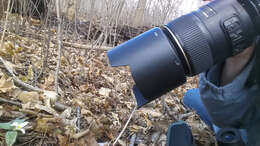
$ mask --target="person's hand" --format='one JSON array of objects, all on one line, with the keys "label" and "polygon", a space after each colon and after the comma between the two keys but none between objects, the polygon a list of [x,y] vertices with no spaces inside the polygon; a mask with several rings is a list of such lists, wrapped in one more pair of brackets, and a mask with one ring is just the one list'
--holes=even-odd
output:
[{"label": "person's hand", "polygon": [[221,80],[220,85],[223,86],[233,81],[233,80],[243,69],[250,59],[254,51],[254,45],[252,45],[252,46],[244,50],[244,51],[237,55],[229,58],[227,59],[226,60],[223,67],[221,76]]}]

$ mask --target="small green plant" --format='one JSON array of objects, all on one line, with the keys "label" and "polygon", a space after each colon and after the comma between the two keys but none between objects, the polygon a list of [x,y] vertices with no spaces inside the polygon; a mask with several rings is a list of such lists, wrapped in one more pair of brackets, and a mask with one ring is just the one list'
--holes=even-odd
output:
[{"label": "small green plant", "polygon": [[5,139],[6,143],[8,146],[12,146],[16,141],[16,140],[18,133],[17,131],[21,131],[24,135],[25,134],[25,130],[24,127],[30,122],[27,122],[23,119],[18,119],[11,121],[7,123],[0,123],[0,129],[3,129],[7,131],[5,135]]}]

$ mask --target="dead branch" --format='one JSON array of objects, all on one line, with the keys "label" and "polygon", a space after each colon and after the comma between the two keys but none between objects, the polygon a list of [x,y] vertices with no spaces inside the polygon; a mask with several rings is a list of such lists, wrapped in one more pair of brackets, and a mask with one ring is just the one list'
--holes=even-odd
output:
[{"label": "dead branch", "polygon": [[13,102],[15,101],[8,100],[4,98],[0,97],[0,103],[5,103],[18,106],[21,107],[22,107],[22,104],[18,102]]},{"label": "dead branch", "polygon": [[9,73],[9,75],[10,73],[15,83],[27,89],[40,92],[44,92],[45,91],[41,89],[30,85],[23,82],[18,78],[16,76],[13,72],[12,70],[8,65],[4,59],[0,56],[0,62],[2,62],[4,66]]},{"label": "dead branch", "polygon": [[63,45],[69,47],[77,48],[82,49],[88,49],[86,50],[90,49],[94,49],[98,50],[107,51],[110,49],[111,49],[111,47],[103,46],[89,45],[84,45],[76,43],[64,42],[63,41]]},{"label": "dead branch", "polygon": [[[42,92],[46,92],[46,91],[37,87],[35,87],[31,85],[27,84],[23,82],[18,78],[16,76],[13,72],[11,68],[8,65],[4,59],[0,56],[0,63],[1,61],[8,72],[10,75],[11,73],[12,79],[13,77],[14,82],[20,86],[32,91]],[[68,107],[60,103],[56,102],[55,103],[54,108],[58,110],[59,111],[67,109]]]},{"label": "dead branch", "polygon": [[26,114],[33,115],[31,116],[36,116],[37,117],[38,116],[46,118],[51,118],[54,116],[40,113],[30,110],[21,109],[18,111],[20,111]]},{"label": "dead branch", "polygon": [[74,139],[78,139],[84,136],[90,132],[90,131],[91,130],[87,129],[74,135],[73,136]]},{"label": "dead branch", "polygon": [[26,116],[27,115],[22,112],[13,111],[2,109],[4,110],[0,110],[0,118],[1,122],[3,120],[9,119],[22,118]]}]

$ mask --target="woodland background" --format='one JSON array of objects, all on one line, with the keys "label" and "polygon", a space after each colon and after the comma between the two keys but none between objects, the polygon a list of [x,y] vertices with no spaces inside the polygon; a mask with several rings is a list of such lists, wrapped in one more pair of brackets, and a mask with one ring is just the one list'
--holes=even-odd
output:
[{"label": "woodland background", "polygon": [[[27,145],[94,146],[102,145],[143,146],[163,146],[166,142],[166,135],[169,124],[179,120],[184,120],[191,126],[196,143],[200,146],[208,146],[215,145],[215,139],[211,132],[195,113],[183,106],[182,97],[188,89],[197,87],[197,77],[189,78],[187,83],[133,113],[129,125],[126,124],[135,106],[135,101],[131,90],[133,83],[128,67],[111,68],[108,63],[106,53],[111,48],[134,37],[143,32],[153,27],[162,25],[175,18],[196,9],[205,2],[198,0],[55,0],[0,0],[0,81],[0,145]],[[26,123],[26,126],[15,127],[11,126],[14,122],[21,124]],[[25,134],[20,132],[21,128],[25,130]]]}]

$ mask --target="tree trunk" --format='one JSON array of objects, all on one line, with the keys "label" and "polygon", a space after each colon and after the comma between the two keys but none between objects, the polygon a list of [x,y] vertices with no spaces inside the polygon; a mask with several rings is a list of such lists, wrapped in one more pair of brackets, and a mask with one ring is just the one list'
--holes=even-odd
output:
[{"label": "tree trunk", "polygon": [[145,8],[146,6],[147,0],[139,0],[138,3],[137,8],[135,12],[133,23],[134,26],[140,26],[143,21],[144,17]]},{"label": "tree trunk", "polygon": [[4,15],[4,13],[7,9],[8,4],[8,0],[0,0],[0,19],[2,19]]}]

